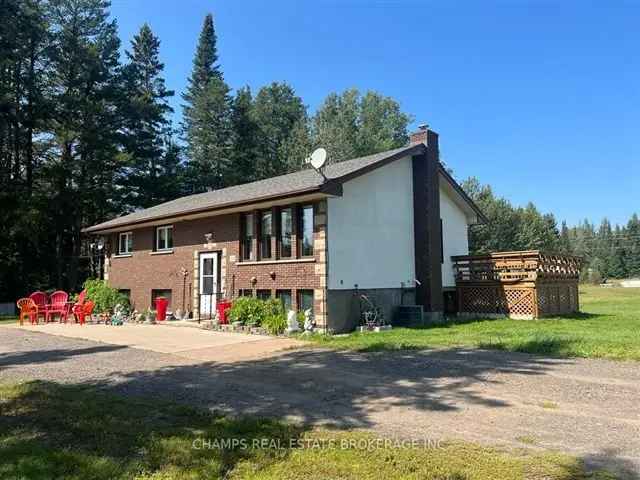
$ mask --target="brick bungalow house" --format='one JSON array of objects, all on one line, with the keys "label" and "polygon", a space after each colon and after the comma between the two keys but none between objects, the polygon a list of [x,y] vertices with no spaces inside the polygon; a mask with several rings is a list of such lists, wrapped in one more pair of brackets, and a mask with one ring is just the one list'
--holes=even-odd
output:
[{"label": "brick bungalow house", "polygon": [[338,332],[352,330],[358,322],[358,292],[372,295],[389,320],[395,307],[401,303],[422,306],[427,315],[442,315],[445,291],[455,286],[450,256],[468,254],[467,226],[484,221],[482,213],[439,162],[438,135],[426,127],[411,135],[409,146],[325,166],[321,174],[310,168],[282,176],[181,198],[89,227],[84,232],[103,236],[106,246],[104,277],[113,286],[128,294],[134,307],[140,310],[150,307],[157,296],[169,297],[171,308],[192,312],[194,318],[208,316],[219,299],[249,295],[280,298],[288,307],[300,310],[312,308],[317,326]]}]

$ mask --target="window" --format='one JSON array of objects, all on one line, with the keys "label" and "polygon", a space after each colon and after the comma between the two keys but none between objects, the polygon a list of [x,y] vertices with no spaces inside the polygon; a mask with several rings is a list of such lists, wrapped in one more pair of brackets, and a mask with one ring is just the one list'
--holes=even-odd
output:
[{"label": "window", "polygon": [[119,289],[118,292],[119,293],[125,296],[129,299],[131,299],[131,290],[129,289]]},{"label": "window", "polygon": [[292,297],[291,290],[276,290],[276,298],[280,300],[282,302],[285,312],[288,312],[288,310],[292,309]]},{"label": "window", "polygon": [[313,317],[314,307],[314,290],[298,290],[298,310],[303,312],[308,309],[310,309]]},{"label": "window", "polygon": [[314,253],[313,248],[313,205],[307,205],[302,207],[301,206],[300,221],[300,240],[299,244],[300,256],[304,257],[313,256]]},{"label": "window", "polygon": [[256,297],[261,300],[269,300],[271,297],[271,290],[269,290],[263,289],[265,290],[258,289],[256,293]]},{"label": "window", "polygon": [[119,233],[119,241],[118,254],[121,255],[131,254],[132,250],[132,232]]},{"label": "window", "polygon": [[293,213],[292,208],[282,208],[280,212],[279,253],[281,258],[288,258],[292,257],[292,245],[293,223]]},{"label": "window", "polygon": [[241,243],[242,260],[254,260],[253,243],[253,238],[254,234],[253,232],[254,226],[253,224],[254,220],[253,214],[249,213],[242,216],[242,245]]},{"label": "window", "polygon": [[271,211],[263,211],[261,214],[261,220],[260,224],[261,228],[260,235],[260,258],[268,259],[272,257],[271,245],[271,241],[273,233],[273,216]]},{"label": "window", "polygon": [[156,251],[161,251],[172,250],[173,246],[172,234],[173,226],[162,226],[156,228]]},{"label": "window", "polygon": [[162,297],[168,300],[168,310],[171,310],[172,300],[172,289],[152,289],[151,294],[151,308],[154,309],[156,308],[155,301],[157,297]]},{"label": "window", "polygon": [[253,290],[251,289],[240,289],[238,294],[240,298],[241,297],[252,297],[253,295]]}]

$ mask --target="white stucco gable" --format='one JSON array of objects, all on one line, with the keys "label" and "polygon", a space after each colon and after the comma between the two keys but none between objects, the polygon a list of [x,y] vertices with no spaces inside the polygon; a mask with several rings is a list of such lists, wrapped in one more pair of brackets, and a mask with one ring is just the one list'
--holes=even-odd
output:
[{"label": "white stucco gable", "polygon": [[[342,196],[327,199],[328,228],[327,233],[327,256],[328,272],[327,285],[330,290],[352,290],[357,283],[359,289],[386,288],[400,289],[402,283],[407,287],[413,287],[415,278],[415,262],[412,157],[405,157],[343,183]],[[468,254],[468,227],[478,221],[478,214],[451,178],[441,172],[439,178],[440,217],[442,221],[443,249],[441,274],[443,287],[455,286],[451,256]]]},{"label": "white stucco gable", "polygon": [[415,276],[413,210],[413,178],[411,157],[405,157],[344,183],[342,197],[328,198],[328,289],[353,289],[355,284],[360,288],[400,288],[402,283],[411,286]]}]

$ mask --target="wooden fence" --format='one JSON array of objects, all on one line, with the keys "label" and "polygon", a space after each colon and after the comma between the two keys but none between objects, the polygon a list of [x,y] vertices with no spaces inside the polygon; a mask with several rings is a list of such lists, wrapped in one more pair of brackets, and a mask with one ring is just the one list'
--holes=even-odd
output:
[{"label": "wooden fence", "polygon": [[535,318],[552,315],[568,314],[579,311],[578,284],[581,262],[581,258],[562,255],[550,255],[533,249],[533,251],[503,252],[472,256],[453,256],[459,312],[474,314],[496,314],[507,315],[514,318]]}]

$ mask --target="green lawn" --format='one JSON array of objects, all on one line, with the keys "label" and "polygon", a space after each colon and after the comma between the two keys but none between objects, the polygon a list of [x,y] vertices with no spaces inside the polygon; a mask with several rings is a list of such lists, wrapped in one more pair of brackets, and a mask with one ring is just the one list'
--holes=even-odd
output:
[{"label": "green lawn", "polygon": [[570,317],[552,318],[531,321],[503,319],[497,320],[478,320],[454,323],[435,327],[410,329],[400,328],[380,333],[356,333],[344,336],[315,336],[313,341],[325,347],[366,351],[413,349],[436,347],[470,346],[557,356],[593,357],[627,360],[640,360],[640,289],[608,288],[580,286],[581,313]]},{"label": "green lawn", "polygon": [[[526,479],[549,480],[610,479],[614,477],[605,472],[592,472],[587,476],[580,460],[566,455],[521,449],[508,451],[469,444],[453,443],[429,448],[361,447],[374,438],[370,433],[312,430],[272,420],[250,418],[231,419],[186,407],[154,401],[133,400],[94,391],[87,387],[67,386],[38,382],[0,385],[0,476],[3,480],[68,479],[154,479],[159,480],[182,479],[361,479],[400,478],[444,480]],[[217,448],[225,439],[236,439],[237,447]],[[264,443],[261,448],[253,448],[255,439]],[[202,448],[204,438],[212,448]]]},{"label": "green lawn", "polygon": [[14,316],[0,316],[0,325],[3,324],[17,323],[18,319],[18,317]]}]

